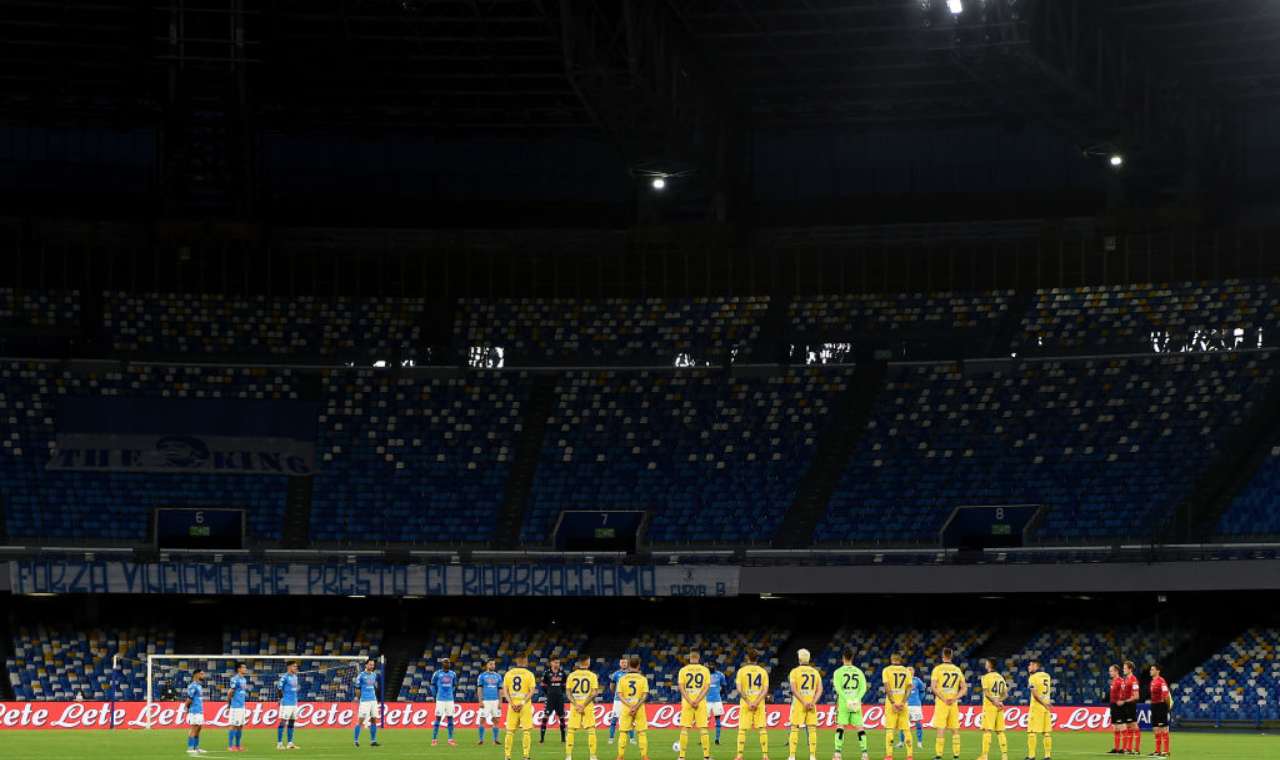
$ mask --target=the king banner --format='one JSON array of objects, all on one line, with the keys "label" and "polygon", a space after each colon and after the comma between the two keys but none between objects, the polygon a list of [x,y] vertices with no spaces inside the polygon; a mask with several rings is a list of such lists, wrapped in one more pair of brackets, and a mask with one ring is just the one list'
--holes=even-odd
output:
[{"label": "the king banner", "polygon": [[296,401],[229,399],[173,399],[63,398],[57,403],[55,447],[46,466],[48,470],[72,470],[110,472],[195,473],[243,475],[308,476],[314,472],[315,403]]},{"label": "the king banner", "polygon": [[[187,713],[180,702],[0,702],[0,729],[173,729],[187,727]],[[351,702],[311,702],[300,705],[295,724],[301,728],[342,728],[356,725],[357,705]],[[1054,706],[1054,730],[1074,732],[1110,730],[1109,708],[1094,706]],[[433,726],[436,706],[430,702],[386,703],[382,708],[382,724],[385,729],[421,729]],[[678,727],[679,705],[649,704],[645,706],[649,728],[662,729]],[[278,705],[265,702],[247,705],[247,728],[273,728],[278,722]],[[456,728],[476,728],[479,724],[479,703],[455,703],[453,714]],[[227,728],[229,715],[225,703],[204,703],[205,729]],[[1008,731],[1025,730],[1029,719],[1026,706],[1008,706],[1004,710]],[[767,704],[766,719],[769,729],[787,728],[787,705]],[[959,718],[961,729],[979,729],[982,708],[978,705],[961,706]],[[883,719],[883,706],[869,704],[864,710],[864,724],[869,728],[879,728]],[[819,715],[819,728],[835,728],[835,705],[821,705]],[[611,706],[597,703],[593,708],[597,728],[607,728]],[[738,727],[738,705],[726,705],[722,726],[732,729]],[[541,725],[545,717],[542,704],[533,704],[534,724]],[[1149,728],[1149,709],[1143,708],[1138,715],[1143,728]],[[925,726],[931,721],[933,706],[924,706]],[[504,726],[508,705],[497,725]],[[552,715],[550,725],[557,725]]]}]

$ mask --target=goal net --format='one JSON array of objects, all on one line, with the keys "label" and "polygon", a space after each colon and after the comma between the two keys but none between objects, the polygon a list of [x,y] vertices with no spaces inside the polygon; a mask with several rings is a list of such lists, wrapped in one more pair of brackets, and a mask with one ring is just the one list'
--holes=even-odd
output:
[{"label": "goal net", "polygon": [[[248,703],[275,702],[279,699],[277,684],[291,662],[298,663],[298,698],[300,702],[351,702],[359,699],[355,681],[368,658],[364,656],[222,655],[149,655],[146,660],[146,701],[150,709],[152,703],[182,701],[196,669],[205,670],[204,697],[206,702],[218,703],[219,709],[230,698],[230,682],[240,664],[245,664],[248,670]],[[206,720],[213,721],[217,715],[206,708]],[[378,673],[382,674],[383,659],[378,657]],[[151,716],[155,710],[148,709],[144,715]],[[151,718],[147,717],[146,726],[151,728]]]}]

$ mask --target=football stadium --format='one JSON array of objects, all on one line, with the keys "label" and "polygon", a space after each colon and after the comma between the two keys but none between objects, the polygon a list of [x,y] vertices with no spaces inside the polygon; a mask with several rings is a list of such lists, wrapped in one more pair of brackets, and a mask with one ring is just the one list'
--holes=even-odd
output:
[{"label": "football stadium", "polygon": [[18,760],[222,756],[490,760],[1059,760],[1114,755],[1220,760],[1280,760],[1280,2],[1249,0],[0,0],[0,758]]}]

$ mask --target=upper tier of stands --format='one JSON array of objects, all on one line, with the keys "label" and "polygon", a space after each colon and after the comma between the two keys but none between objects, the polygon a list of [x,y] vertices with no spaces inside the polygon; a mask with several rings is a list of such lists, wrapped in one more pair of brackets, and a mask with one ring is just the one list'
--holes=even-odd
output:
[{"label": "upper tier of stands", "polygon": [[998,330],[1001,323],[1008,318],[1013,291],[990,291],[974,293],[947,293],[852,294],[797,297],[789,305],[789,316],[792,329],[801,335],[838,338],[845,336],[890,334],[909,331],[942,331],[979,329]]},{"label": "upper tier of stands", "polygon": [[[1274,278],[1209,282],[1147,283],[1015,291],[855,294],[797,296],[782,304],[783,336],[770,333],[770,340],[853,342],[865,337],[951,336],[954,349],[1003,353],[1008,338],[1012,352],[1042,354],[1164,352],[1280,346],[1280,283]],[[759,345],[771,304],[769,296],[625,299],[461,299],[454,306],[452,361],[465,361],[474,352],[502,351],[506,365],[652,366],[682,361],[719,364],[777,357],[780,347]],[[101,318],[112,349],[121,354],[149,356],[251,357],[345,360],[426,361],[430,355],[422,331],[429,318],[427,301],[415,298],[283,297],[171,293],[130,293],[104,292]],[[82,299],[77,291],[18,291],[0,288],[0,328],[78,329]],[[1001,340],[962,343],[964,339],[983,335]]]},{"label": "upper tier of stands", "polygon": [[560,510],[576,506],[649,510],[648,539],[655,542],[757,541],[772,536],[813,456],[817,437],[834,396],[846,388],[848,370],[799,369],[768,377],[726,377],[722,371],[698,370],[670,373],[577,372],[564,374],[557,387],[558,400],[547,426],[522,536],[527,543],[545,542]]},{"label": "upper tier of stands", "polygon": [[1185,495],[1226,438],[1264,395],[1276,372],[1272,352],[1181,355],[1065,361],[1015,361],[996,371],[966,370],[958,365],[901,366],[893,370],[815,536],[820,541],[913,542],[935,540],[952,507],[963,505],[1042,504],[1050,508],[1037,531],[1041,538],[1094,540],[1116,535],[1149,536],[1162,527],[1163,514]]},{"label": "upper tier of stands", "polygon": [[679,356],[721,364],[734,355],[741,361],[752,353],[768,303],[767,296],[681,299],[535,299],[461,300],[453,334],[458,346],[503,346],[509,364],[586,365],[617,363],[631,365],[669,365]]},{"label": "upper tier of stands", "polygon": [[104,323],[115,351],[126,354],[161,355],[222,355],[286,357],[349,357],[408,360],[419,359],[420,327],[425,302],[421,299],[391,298],[368,299],[296,297],[292,298],[252,297],[166,293],[106,293]]},{"label": "upper tier of stands", "polygon": [[367,369],[324,372],[324,408],[319,421],[317,452],[321,460],[313,491],[311,537],[320,541],[481,542],[490,539],[502,500],[516,438],[521,428],[521,408],[530,386],[514,375],[478,372],[457,379],[398,377]]},{"label": "upper tier of stands", "polygon": [[1086,350],[1127,352],[1153,349],[1165,351],[1218,350],[1278,345],[1276,331],[1280,318],[1280,284],[1273,280],[1227,280],[1216,283],[1194,283],[1142,284],[1039,290],[1028,313],[1022,317],[1020,339],[1015,342],[1015,350],[1036,347],[1049,353]]},{"label": "upper tier of stands", "polygon": [[79,326],[81,304],[79,290],[18,290],[0,287],[0,328],[13,329],[29,328],[36,329],[52,329],[75,328]]},{"label": "upper tier of stands", "polygon": [[159,506],[226,507],[247,508],[249,535],[268,540],[280,538],[287,485],[285,476],[227,476],[197,473],[184,474],[47,470],[46,465],[55,445],[55,416],[58,399],[73,397],[268,399],[296,399],[295,371],[287,368],[174,367],[132,364],[119,369],[65,369],[46,362],[4,361],[0,363],[0,418],[8,421],[0,447],[0,501],[4,506],[6,530],[11,537],[78,537],[138,541],[147,538],[152,509]]},{"label": "upper tier of stands", "polygon": [[1257,627],[1248,630],[1231,641],[1177,684],[1179,688],[1174,691],[1175,713],[1187,718],[1218,721],[1229,720],[1280,721],[1280,628]]}]

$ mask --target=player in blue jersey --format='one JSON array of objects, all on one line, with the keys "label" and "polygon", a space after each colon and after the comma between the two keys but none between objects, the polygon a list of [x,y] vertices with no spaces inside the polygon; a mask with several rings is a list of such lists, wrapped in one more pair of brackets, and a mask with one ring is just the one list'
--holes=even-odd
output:
[{"label": "player in blue jersey", "polygon": [[457,674],[450,668],[450,662],[448,658],[441,658],[440,667],[433,673],[431,684],[435,701],[435,713],[431,745],[436,747],[442,716],[447,721],[447,737],[449,746],[456,746],[454,735],[455,691],[457,684]]},{"label": "player in blue jersey", "polygon": [[[279,715],[277,729],[277,749],[299,749],[294,742],[296,716],[298,709],[299,689],[298,662],[292,661],[286,665],[286,672],[277,679],[276,688],[279,698]],[[285,743],[287,734],[287,746]]]},{"label": "player in blue jersey", "polygon": [[[628,667],[629,658],[624,656],[619,659],[618,668],[609,675],[610,688],[613,693],[613,709],[610,716],[609,739],[609,745],[614,743],[620,718],[624,707],[617,690],[617,686],[620,679],[629,672]],[[628,734],[630,739],[634,740],[636,732],[632,731]]]},{"label": "player in blue jersey", "polygon": [[705,698],[710,715],[714,717],[715,725],[715,736],[714,741],[716,745],[720,744],[722,724],[722,718],[724,714],[723,696],[722,695],[726,682],[724,674],[717,669],[714,662],[709,662],[708,666],[711,672],[710,684]]},{"label": "player in blue jersey", "polygon": [[487,721],[492,731],[494,745],[500,744],[498,722],[501,716],[501,692],[503,677],[496,670],[496,661],[491,659],[486,661],[484,671],[477,677],[477,699],[480,704],[477,723],[479,734],[479,744],[483,746],[485,733],[484,725]]},{"label": "player in blue jersey", "polygon": [[228,736],[228,752],[243,752],[242,743],[244,728],[247,721],[246,704],[248,692],[247,664],[241,663],[237,666],[235,675],[231,677],[228,687],[228,722],[230,726]]},{"label": "player in blue jersey", "polygon": [[[923,748],[923,709],[922,696],[924,692],[924,683],[916,674],[916,669],[908,667],[908,671],[912,684],[912,689],[908,696],[907,703],[909,721],[914,729],[916,736],[916,748]],[[910,739],[900,730],[898,746],[903,747]]]},{"label": "player in blue jersey", "polygon": [[354,683],[358,698],[357,722],[354,729],[354,746],[358,748],[362,727],[368,726],[372,746],[378,747],[377,733],[381,699],[381,675],[376,672],[377,662],[370,657],[365,663],[364,670],[356,676]]},{"label": "player in blue jersey", "polygon": [[199,747],[199,739],[201,730],[204,723],[204,694],[203,683],[205,676],[204,670],[196,669],[192,674],[192,681],[188,686],[185,692],[186,696],[184,706],[187,712],[187,721],[189,728],[187,754],[195,755],[207,753]]}]

